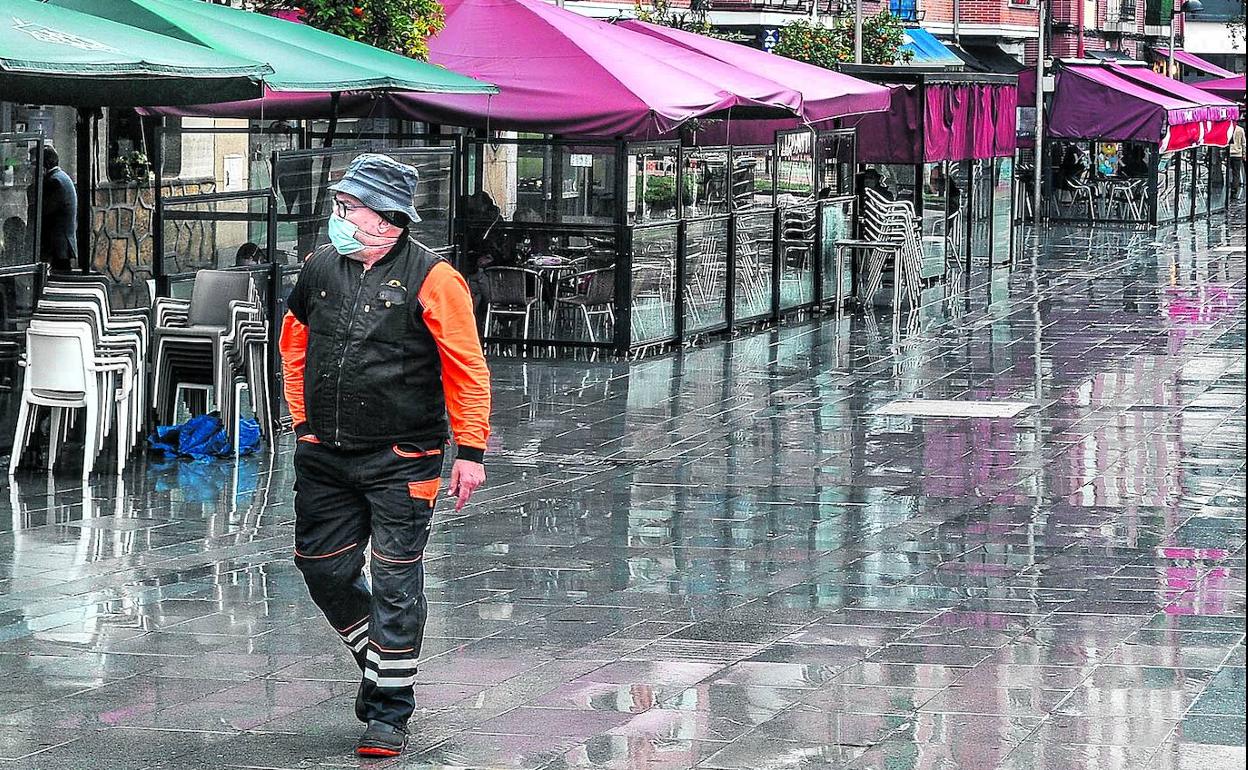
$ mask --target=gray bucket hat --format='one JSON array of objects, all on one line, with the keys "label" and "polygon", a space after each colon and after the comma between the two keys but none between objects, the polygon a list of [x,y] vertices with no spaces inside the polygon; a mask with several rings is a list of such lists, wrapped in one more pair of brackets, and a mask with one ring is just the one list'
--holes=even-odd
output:
[{"label": "gray bucket hat", "polygon": [[350,164],[341,179],[329,186],[328,190],[353,195],[371,209],[379,213],[390,212],[400,212],[408,217],[412,224],[422,221],[413,205],[419,177],[417,169],[383,154],[367,153],[358,156]]}]

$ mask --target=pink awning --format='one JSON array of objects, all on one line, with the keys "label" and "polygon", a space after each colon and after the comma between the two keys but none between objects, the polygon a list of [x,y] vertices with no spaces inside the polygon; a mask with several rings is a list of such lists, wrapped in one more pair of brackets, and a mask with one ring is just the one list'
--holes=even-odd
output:
[{"label": "pink awning", "polygon": [[808,124],[850,115],[884,111],[889,108],[889,89],[860,79],[739,44],[672,28],[634,20],[625,20],[615,24],[620,27],[641,33],[701,54],[716,60],[754,73],[792,89],[801,95],[800,115]]},{"label": "pink awning", "polygon": [[[1175,60],[1189,67],[1213,76],[1222,77],[1233,77],[1236,73],[1227,70],[1183,49],[1175,49],[1174,54]],[[1157,49],[1159,55],[1168,59],[1171,51],[1167,46]]]},{"label": "pink awning", "polygon": [[1157,91],[1171,95],[1204,108],[1204,110],[1196,120],[1209,120],[1220,121],[1237,119],[1239,112],[1237,105],[1201,89],[1195,86],[1153,71],[1148,67],[1136,65],[1132,66],[1107,61],[1106,66],[1116,74]]},{"label": "pink awning", "polygon": [[702,117],[757,118],[804,117],[805,94],[790,84],[777,82],[758,69],[746,69],[650,35],[592,19],[539,0],[445,0],[446,28],[430,41],[431,61],[457,72],[486,78],[500,88],[498,96],[406,94],[393,94],[390,100],[395,115],[438,123],[584,137],[652,137],[670,133],[689,120]]},{"label": "pink awning", "polygon": [[1192,85],[1202,90],[1228,100],[1243,104],[1246,99],[1246,83],[1245,74],[1232,77],[1222,78],[1192,83]]}]

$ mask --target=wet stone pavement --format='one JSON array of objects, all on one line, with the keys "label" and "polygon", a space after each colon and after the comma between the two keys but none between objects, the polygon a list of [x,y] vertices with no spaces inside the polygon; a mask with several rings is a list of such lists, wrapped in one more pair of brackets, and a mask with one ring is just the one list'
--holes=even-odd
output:
[{"label": "wet stone pavement", "polygon": [[[852,768],[856,770],[1225,770],[1245,763],[1245,228],[1218,220],[1174,231],[1055,230],[1011,272],[974,272],[969,293],[930,305],[917,326],[895,336],[888,316],[823,319],[639,363],[495,361],[497,429],[488,490],[460,516],[443,500],[427,560],[431,609],[409,754],[398,760],[359,763],[350,753],[359,728],[350,711],[356,676],[347,656],[310,601],[292,562],[290,440],[273,456],[212,465],[140,462],[118,482],[103,474],[84,494],[69,471],[56,480],[28,471],[0,499],[0,639],[0,768],[427,768]],[[907,399],[1021,403],[1013,417],[941,417],[887,413]]]}]

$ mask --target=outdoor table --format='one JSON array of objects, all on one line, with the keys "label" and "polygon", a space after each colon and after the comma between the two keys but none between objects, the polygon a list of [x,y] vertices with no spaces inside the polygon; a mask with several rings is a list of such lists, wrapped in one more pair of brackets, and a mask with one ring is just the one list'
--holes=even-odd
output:
[{"label": "outdoor table", "polygon": [[541,277],[539,289],[539,301],[543,307],[542,318],[544,332],[546,323],[550,322],[550,331],[553,332],[558,286],[562,279],[578,270],[577,264],[563,256],[545,255],[534,255],[522,265],[537,272]]}]

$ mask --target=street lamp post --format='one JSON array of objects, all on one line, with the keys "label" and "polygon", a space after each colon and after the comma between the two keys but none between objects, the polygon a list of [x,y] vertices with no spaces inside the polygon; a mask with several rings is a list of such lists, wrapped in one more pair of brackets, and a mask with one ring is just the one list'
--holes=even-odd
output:
[{"label": "street lamp post", "polygon": [[862,5],[862,0],[855,0],[855,31],[854,42],[855,64],[863,64],[863,47],[862,42],[863,28]]},{"label": "street lamp post", "polygon": [[1176,77],[1175,71],[1176,21],[1178,17],[1189,12],[1199,12],[1203,10],[1203,3],[1199,0],[1180,0],[1173,8],[1170,23],[1168,67],[1167,76]]}]

